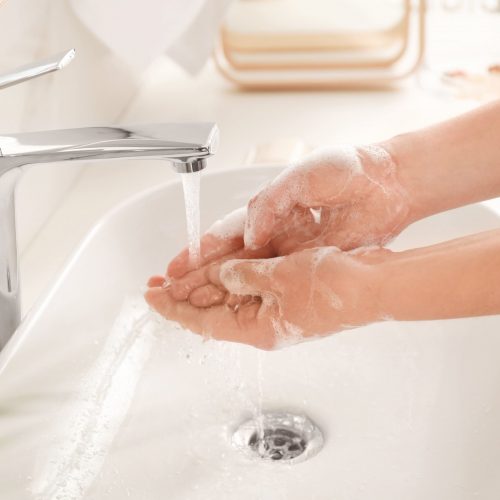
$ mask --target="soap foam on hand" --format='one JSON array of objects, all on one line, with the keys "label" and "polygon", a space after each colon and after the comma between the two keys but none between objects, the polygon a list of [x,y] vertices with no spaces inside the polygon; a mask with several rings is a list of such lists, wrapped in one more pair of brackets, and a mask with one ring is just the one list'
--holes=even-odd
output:
[{"label": "soap foam on hand", "polygon": [[232,239],[243,235],[247,213],[247,207],[245,206],[237,209],[231,212],[221,219],[216,221],[208,230],[207,233],[221,239]]},{"label": "soap foam on hand", "polygon": [[372,144],[367,146],[339,145],[318,149],[285,170],[278,176],[250,202],[244,236],[245,246],[252,249],[263,245],[272,238],[282,220],[290,214],[296,206],[312,209],[321,208],[321,214],[313,212],[316,221],[325,222],[325,231],[306,246],[337,246],[345,251],[361,246],[384,244],[389,241],[405,227],[409,211],[408,196],[399,182],[397,176],[397,166],[388,151],[380,145]]},{"label": "soap foam on hand", "polygon": [[350,145],[337,145],[333,146],[318,148],[302,159],[294,163],[282,172],[263,190],[252,200],[244,232],[245,245],[249,248],[256,248],[259,234],[264,230],[269,231],[278,219],[285,217],[296,205],[307,206],[312,209],[323,205],[317,197],[314,186],[317,182],[312,181],[316,173],[323,183],[323,192],[328,190],[328,185],[332,175],[330,171],[333,167],[339,171],[338,180],[343,179],[345,186],[338,191],[342,191],[350,182],[353,175],[363,175],[363,166],[356,146]]}]

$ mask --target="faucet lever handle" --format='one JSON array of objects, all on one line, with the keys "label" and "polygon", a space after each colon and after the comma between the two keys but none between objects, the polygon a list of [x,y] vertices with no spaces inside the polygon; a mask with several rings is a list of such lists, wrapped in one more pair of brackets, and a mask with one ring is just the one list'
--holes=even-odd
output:
[{"label": "faucet lever handle", "polygon": [[62,69],[68,65],[75,58],[75,49],[71,49],[71,50],[58,54],[42,61],[23,66],[7,74],[0,75],[0,89],[6,88],[43,75]]}]

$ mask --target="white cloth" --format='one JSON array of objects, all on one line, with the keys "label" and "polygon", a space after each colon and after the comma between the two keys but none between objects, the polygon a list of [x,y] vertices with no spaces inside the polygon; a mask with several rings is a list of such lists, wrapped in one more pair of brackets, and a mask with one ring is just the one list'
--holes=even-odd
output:
[{"label": "white cloth", "polygon": [[142,71],[160,55],[167,53],[189,72],[196,73],[202,66],[211,53],[216,33],[223,18],[226,9],[233,0],[69,0],[76,14],[89,30],[114,52],[118,57],[137,71]]}]

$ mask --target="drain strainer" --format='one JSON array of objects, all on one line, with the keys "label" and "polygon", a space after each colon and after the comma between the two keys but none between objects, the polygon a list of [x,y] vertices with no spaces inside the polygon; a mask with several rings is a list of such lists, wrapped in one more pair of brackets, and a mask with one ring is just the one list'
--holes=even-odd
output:
[{"label": "drain strainer", "polygon": [[322,447],[324,442],[322,434],[318,428],[307,416],[281,412],[271,412],[262,414],[243,423],[233,435],[232,442],[235,447],[249,457],[270,461],[297,462],[305,460],[316,454]]}]

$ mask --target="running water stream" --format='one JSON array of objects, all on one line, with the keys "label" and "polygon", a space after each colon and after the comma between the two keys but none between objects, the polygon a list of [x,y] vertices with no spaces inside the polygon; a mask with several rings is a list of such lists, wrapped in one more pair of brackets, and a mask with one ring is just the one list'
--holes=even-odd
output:
[{"label": "running water stream", "polygon": [[199,267],[200,261],[200,180],[201,172],[192,172],[194,173],[181,174],[182,180],[185,204],[186,220],[190,264],[195,268]]}]

